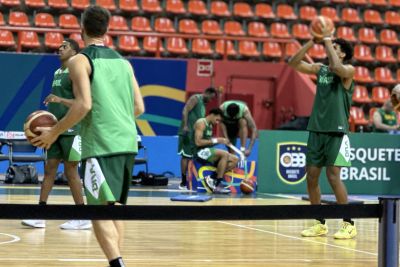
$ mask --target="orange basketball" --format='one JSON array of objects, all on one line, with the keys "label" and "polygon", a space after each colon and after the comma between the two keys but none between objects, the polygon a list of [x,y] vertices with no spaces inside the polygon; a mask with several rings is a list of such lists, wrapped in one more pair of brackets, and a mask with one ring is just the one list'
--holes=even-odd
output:
[{"label": "orange basketball", "polygon": [[254,192],[256,188],[255,183],[253,180],[249,179],[246,179],[242,181],[240,185],[241,192],[245,194],[250,194]]},{"label": "orange basketball", "polygon": [[313,36],[317,38],[323,38],[322,31],[322,27],[325,26],[330,30],[333,35],[335,28],[333,21],[329,18],[324,16],[318,16],[312,20],[310,27],[310,31]]},{"label": "orange basketball", "polygon": [[57,122],[57,118],[51,113],[47,111],[43,110],[39,110],[30,114],[25,121],[24,126],[24,133],[28,140],[30,140],[40,134],[40,132],[36,131],[35,132],[36,127],[49,127],[54,126]]}]

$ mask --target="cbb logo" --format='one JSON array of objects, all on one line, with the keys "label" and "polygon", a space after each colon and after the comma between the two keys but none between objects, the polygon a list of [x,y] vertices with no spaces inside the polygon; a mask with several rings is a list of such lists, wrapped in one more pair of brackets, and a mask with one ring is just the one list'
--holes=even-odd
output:
[{"label": "cbb logo", "polygon": [[287,168],[292,167],[305,167],[306,163],[306,157],[304,153],[295,153],[297,152],[290,153],[286,152],[285,154],[284,152],[280,158],[280,163],[282,166]]},{"label": "cbb logo", "polygon": [[283,142],[277,144],[277,159],[276,157],[277,165],[277,172],[278,176],[284,183],[291,184],[297,184],[301,182],[305,179],[306,169],[306,144],[298,142]]}]

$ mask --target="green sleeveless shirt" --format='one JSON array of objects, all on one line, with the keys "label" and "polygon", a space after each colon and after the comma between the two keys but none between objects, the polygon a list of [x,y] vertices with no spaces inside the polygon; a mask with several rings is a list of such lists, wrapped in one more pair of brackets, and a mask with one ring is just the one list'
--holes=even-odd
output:
[{"label": "green sleeveless shirt", "polygon": [[[63,69],[59,68],[59,69],[55,71],[52,86],[52,94],[56,95],[56,96],[68,99],[72,99],[74,98],[72,86],[72,82],[69,77],[69,73],[68,69]],[[55,116],[59,121],[65,116],[69,109],[70,108],[60,103],[54,103],[50,102],[48,105],[48,111],[55,115]],[[80,130],[80,125],[79,123],[74,126],[66,131],[61,135],[78,135]]]},{"label": "green sleeveless shirt", "polygon": [[[187,124],[189,128],[189,131],[192,132],[194,128],[193,129],[194,125],[198,119],[206,117],[205,116],[206,110],[205,105],[203,99],[203,95],[201,94],[197,94],[193,96],[197,99],[197,104],[189,111],[187,121],[188,119]],[[182,130],[184,126],[183,123],[183,121],[181,121],[181,125],[179,130],[179,134],[182,134]]]},{"label": "green sleeveless shirt", "polygon": [[[390,126],[392,126],[396,125],[397,121],[397,116],[395,111],[392,111],[388,113],[386,112],[381,108],[377,110],[379,113],[381,117],[382,123],[383,124]],[[375,127],[375,131],[380,132],[387,132],[386,130],[376,129]]]},{"label": "green sleeveless shirt", "polygon": [[349,90],[345,89],[339,76],[329,70],[328,66],[323,65],[317,75],[317,86],[312,113],[308,125],[307,130],[317,132],[335,132],[348,133],[349,127],[348,119],[349,119],[350,108],[352,101],[352,96],[354,89],[354,81],[353,81]]},{"label": "green sleeveless shirt", "polygon": [[118,154],[137,153],[137,134],[134,111],[134,98],[132,70],[130,63],[115,51],[107,47],[91,45],[80,52],[89,59],[92,68],[91,85],[92,109],[82,121],[82,127],[81,131],[82,141],[82,159],[103,156]]},{"label": "green sleeveless shirt", "polygon": [[[228,101],[223,102],[222,106],[223,108],[223,121],[226,123],[237,123],[238,120],[244,117],[244,112],[247,106],[244,102],[237,100],[230,100]],[[227,113],[227,107],[233,103],[239,106],[239,111],[235,118],[230,118]]]},{"label": "green sleeveless shirt", "polygon": [[[202,139],[209,140],[211,140],[213,135],[213,126],[212,124],[207,122],[206,118],[201,118],[197,121],[201,121],[206,126],[203,133]],[[195,149],[194,149],[196,152],[204,148],[209,147],[213,147],[211,146],[203,146],[201,147],[195,146]],[[195,131],[193,131],[193,140],[195,140],[194,135],[195,135]]]}]

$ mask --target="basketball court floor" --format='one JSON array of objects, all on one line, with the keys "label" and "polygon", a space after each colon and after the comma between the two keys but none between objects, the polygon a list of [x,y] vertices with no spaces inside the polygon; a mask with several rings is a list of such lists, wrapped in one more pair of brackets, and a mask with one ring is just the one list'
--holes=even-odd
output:
[{"label": "basketball court floor", "polygon": [[[312,224],[312,220],[252,221],[127,221],[125,238],[122,253],[127,266],[152,266],[156,267],[173,266],[208,266],[249,266],[253,267],[270,266],[325,266],[368,267],[377,266],[378,219],[360,219],[356,221],[358,237],[353,240],[334,240],[333,233],[338,229],[340,220],[329,220],[328,224],[330,231],[327,237],[309,238],[301,238],[300,231]],[[60,230],[59,226],[64,221],[47,221],[46,229],[31,229],[21,225],[20,220],[0,220],[0,266],[12,266],[16,267],[29,266],[64,267],[68,266],[79,267],[99,266],[104,267],[108,265],[96,241],[92,230],[75,231],[71,230]],[[170,202],[170,197],[178,195],[182,191],[176,190],[178,181],[171,180],[169,187],[152,187],[132,186],[128,204],[141,205],[285,205],[307,204],[298,197],[262,194],[251,196],[217,196],[205,203],[182,202]],[[20,186],[0,184],[0,203],[28,204],[37,203],[40,190],[38,186]],[[68,186],[56,186],[50,196],[48,204],[73,204]]]}]

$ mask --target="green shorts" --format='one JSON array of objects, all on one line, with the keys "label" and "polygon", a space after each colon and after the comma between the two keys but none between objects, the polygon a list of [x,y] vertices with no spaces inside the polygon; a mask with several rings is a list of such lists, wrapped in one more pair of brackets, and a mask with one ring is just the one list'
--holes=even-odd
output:
[{"label": "green shorts", "polygon": [[182,156],[182,157],[191,158],[193,157],[193,151],[192,153],[193,144],[191,136],[191,133],[186,134],[188,135],[179,135],[178,144],[178,154]]},{"label": "green shorts", "polygon": [[83,160],[81,169],[84,180],[85,195],[86,195],[88,204],[99,205],[116,202],[126,204],[132,178],[132,174],[135,158],[135,154],[120,154],[118,155],[106,156],[104,157],[90,158]]},{"label": "green shorts", "polygon": [[81,161],[81,139],[79,135],[60,135],[58,138],[51,146],[47,151],[47,159],[61,159],[65,161]]},{"label": "green shorts", "polygon": [[212,147],[206,147],[208,148],[203,148],[197,151],[195,157],[201,160],[212,163],[215,163],[216,159],[215,155],[216,153],[216,149]]},{"label": "green shorts", "polygon": [[349,167],[351,166],[350,155],[350,143],[349,139],[347,135],[342,133],[329,133],[313,132],[309,132],[309,135],[307,145],[307,152],[306,157],[307,165],[315,166],[319,167],[328,166],[336,166]]}]

